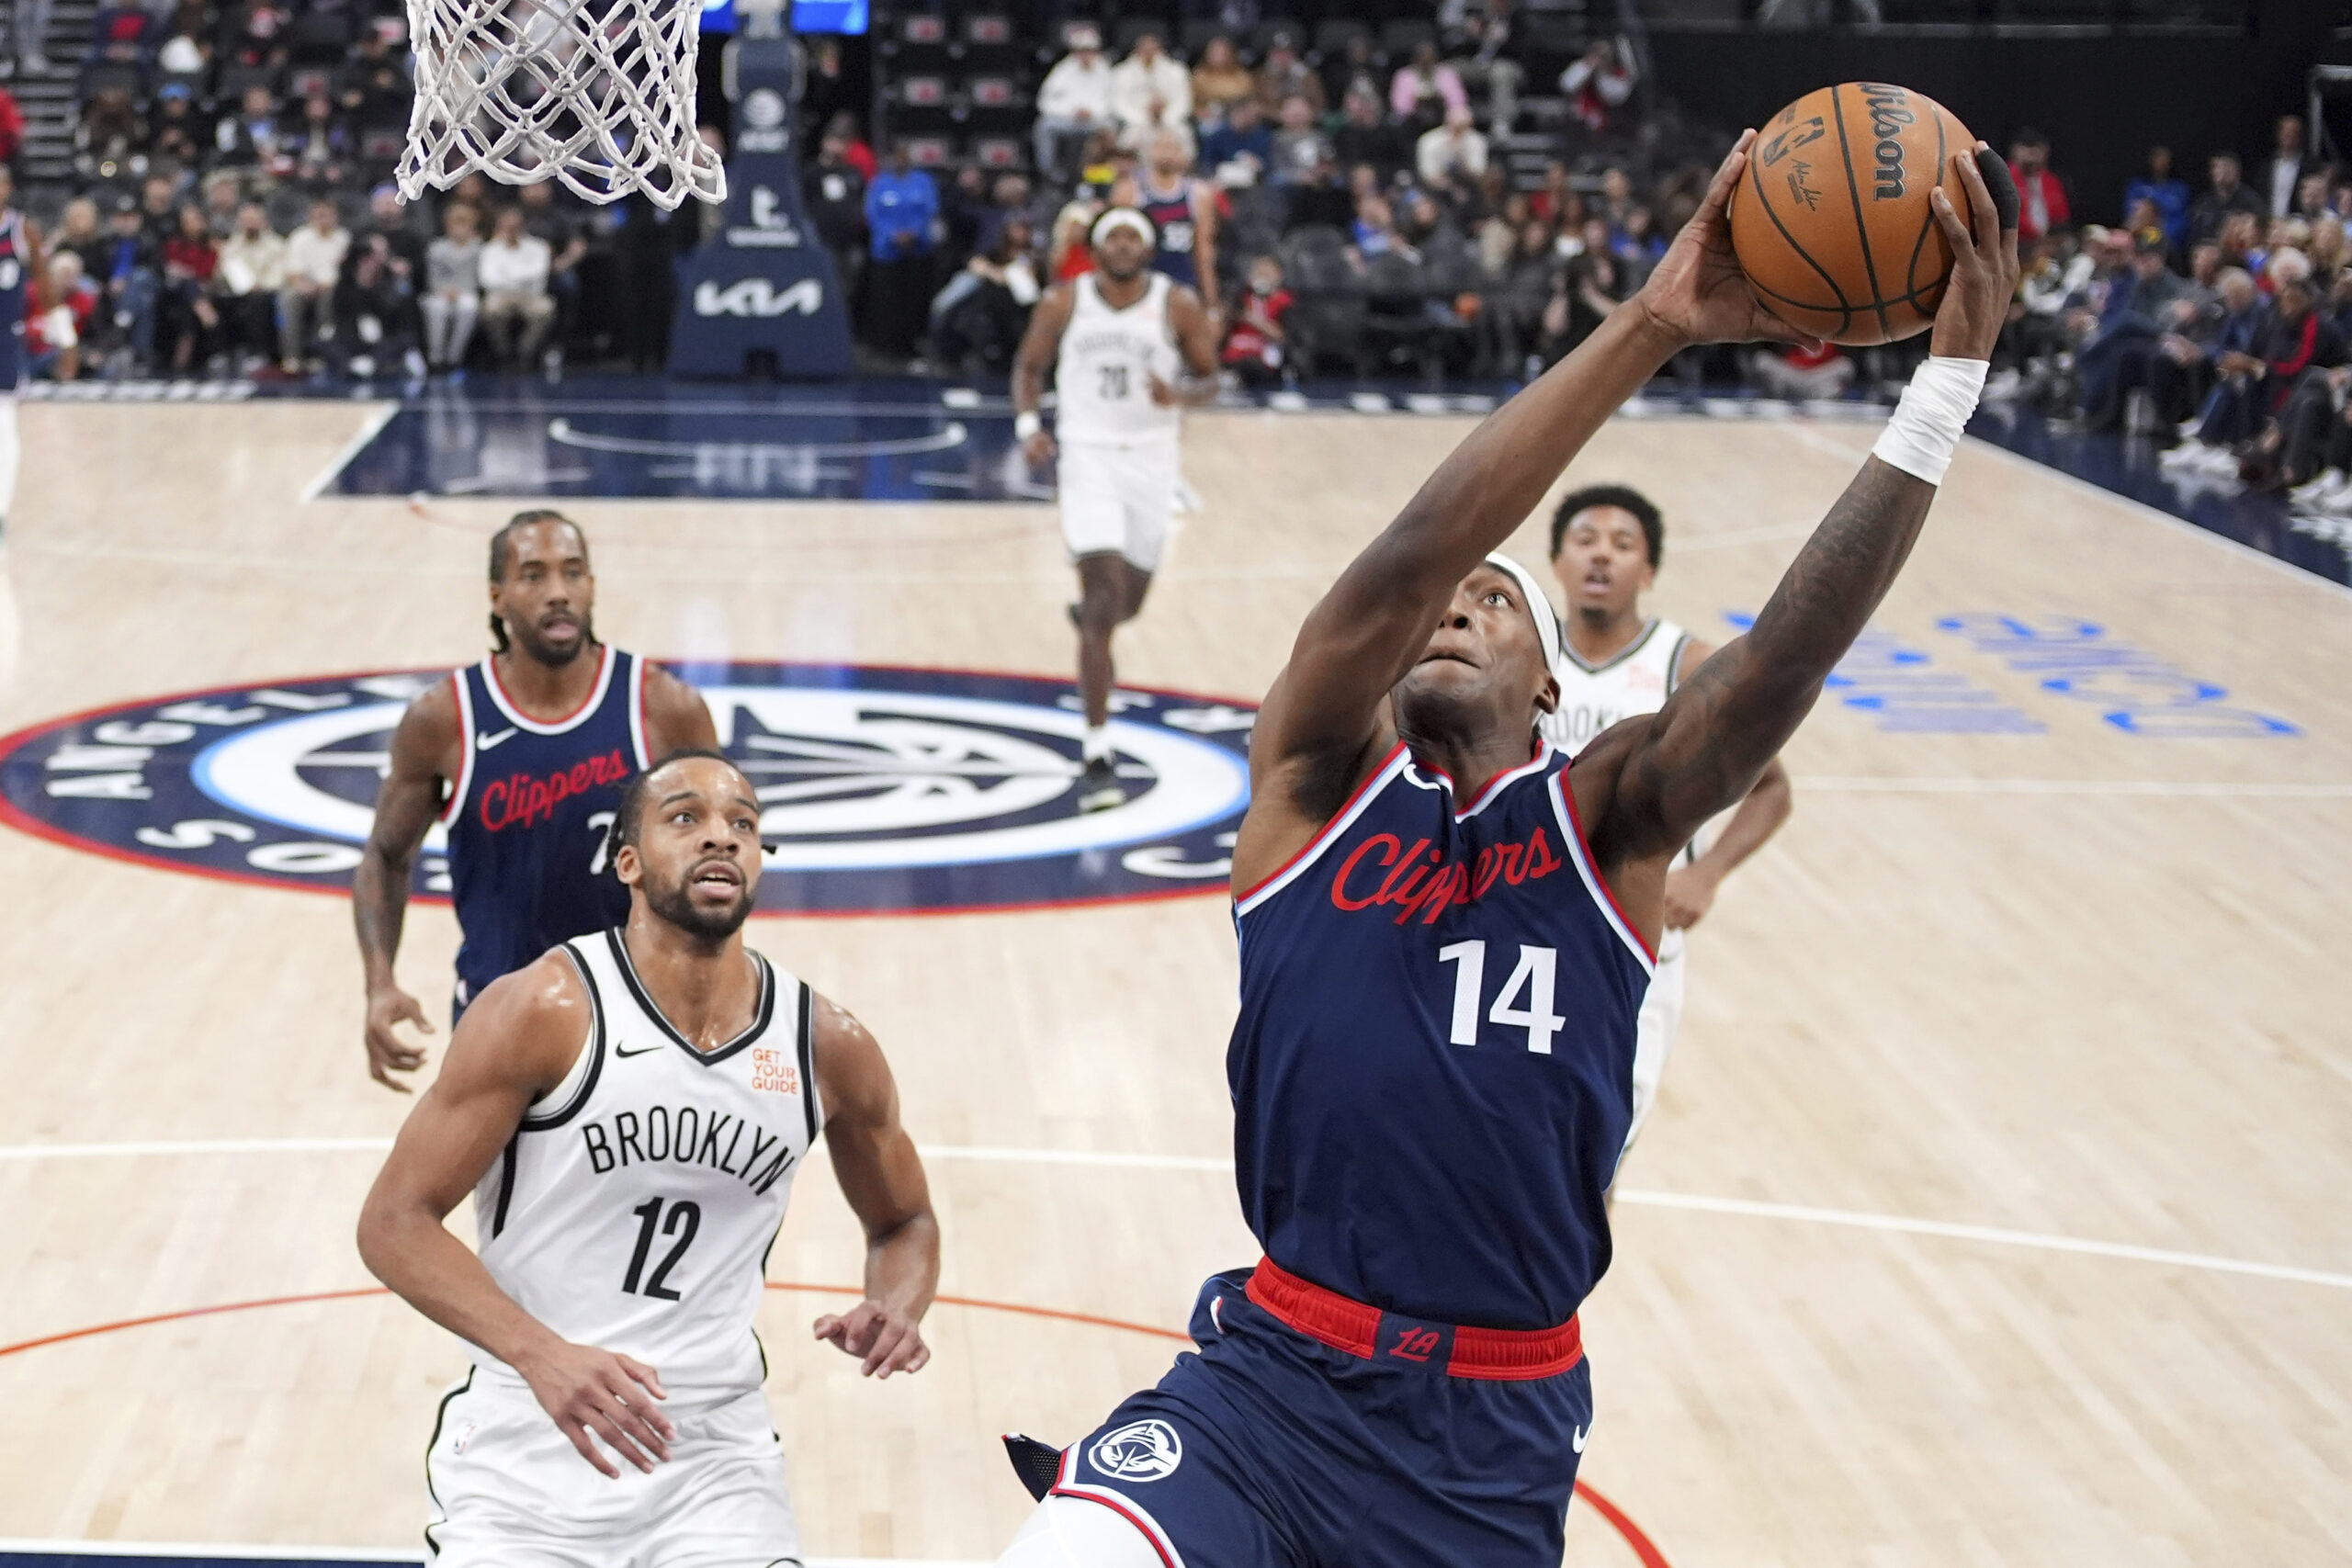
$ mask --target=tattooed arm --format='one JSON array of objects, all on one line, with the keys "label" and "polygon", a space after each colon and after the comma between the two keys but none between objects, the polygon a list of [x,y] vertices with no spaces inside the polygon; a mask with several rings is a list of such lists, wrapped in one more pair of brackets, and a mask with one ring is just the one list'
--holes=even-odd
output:
[{"label": "tattooed arm", "polygon": [[[1826,677],[1863,628],[1908,557],[1936,492],[1935,486],[1871,457],[1799,554],[1750,631],[1716,652],[1655,715],[1630,719],[1608,731],[1581,754],[1570,779],[1600,865],[1636,928],[1654,942],[1660,927],[1666,866],[1705,821],[1746,795],[1810,709]],[[2018,275],[2014,217],[2006,228],[1972,153],[1959,152],[1952,162],[1967,191],[1973,224],[1964,222],[1939,187],[1930,198],[1957,260],[1933,329],[1932,352],[1941,357],[1988,359]]]}]

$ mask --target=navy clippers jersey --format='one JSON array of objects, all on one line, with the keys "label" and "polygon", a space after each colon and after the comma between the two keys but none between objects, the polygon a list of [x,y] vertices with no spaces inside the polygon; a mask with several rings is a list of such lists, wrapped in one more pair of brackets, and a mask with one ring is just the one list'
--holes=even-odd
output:
[{"label": "navy clippers jersey", "polygon": [[1181,181],[1173,194],[1161,194],[1145,184],[1139,191],[1140,209],[1158,230],[1158,249],[1151,265],[1154,269],[1186,286],[1198,285],[1194,253],[1197,226],[1193,182],[1188,177]]},{"label": "navy clippers jersey", "polygon": [[463,937],[456,965],[459,1012],[495,978],[528,964],[558,943],[623,923],[630,908],[629,895],[606,866],[606,835],[628,778],[650,765],[644,725],[642,662],[636,656],[604,646],[596,684],[584,705],[565,719],[545,724],[523,715],[502,691],[491,659],[455,672],[465,752],[459,778],[444,812],[454,901]]},{"label": "navy clippers jersey", "polygon": [[10,209],[0,213],[0,395],[14,391],[23,378],[28,278],[28,272],[33,257],[23,213]]},{"label": "navy clippers jersey", "polygon": [[1304,1280],[1389,1311],[1461,1325],[1530,1330],[1566,1323],[1608,1267],[1611,1246],[1604,1201],[1631,1120],[1636,1020],[1653,963],[1590,864],[1566,788],[1567,759],[1545,742],[1529,763],[1500,776],[1459,813],[1448,780],[1415,766],[1401,744],[1337,818],[1283,872],[1238,900],[1242,1004],[1227,1058],[1244,1213],[1269,1258]]}]

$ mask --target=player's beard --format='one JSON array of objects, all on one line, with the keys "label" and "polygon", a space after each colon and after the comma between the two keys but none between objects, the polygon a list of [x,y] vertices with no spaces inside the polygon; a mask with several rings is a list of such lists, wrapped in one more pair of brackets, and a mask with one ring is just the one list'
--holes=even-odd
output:
[{"label": "player's beard", "polygon": [[690,886],[697,866],[689,868],[676,882],[658,888],[648,884],[644,889],[649,908],[658,917],[693,936],[716,945],[738,931],[752,913],[756,900],[757,871],[747,874],[739,898],[728,908],[715,911],[696,906],[691,896]]},{"label": "player's beard", "polygon": [[542,638],[537,624],[522,624],[510,620],[507,624],[510,634],[521,650],[536,661],[547,666],[559,668],[567,665],[594,644],[593,615],[582,614],[574,618],[580,635],[566,648],[554,645]]}]

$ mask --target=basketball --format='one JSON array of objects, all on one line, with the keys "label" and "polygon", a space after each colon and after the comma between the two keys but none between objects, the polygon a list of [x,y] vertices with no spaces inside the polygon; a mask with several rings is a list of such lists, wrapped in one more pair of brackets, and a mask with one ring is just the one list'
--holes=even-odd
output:
[{"label": "basketball", "polygon": [[1925,96],[1891,84],[1862,82],[1819,89],[1796,100],[1766,122],[1755,143],[1730,210],[1734,248],[1758,301],[1782,321],[1837,344],[1869,346],[1911,336],[1930,325],[1952,266],[1951,251],[1934,217],[1928,194],[1939,178],[1959,211],[1968,213],[1970,197],[1947,162],[1953,152],[1973,147],[1975,137],[1943,107]]}]

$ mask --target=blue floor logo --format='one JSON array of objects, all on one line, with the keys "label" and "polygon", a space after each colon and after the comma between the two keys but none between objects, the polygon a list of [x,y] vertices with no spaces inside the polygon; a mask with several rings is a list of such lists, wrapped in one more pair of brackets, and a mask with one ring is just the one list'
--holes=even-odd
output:
[{"label": "blue floor logo", "polygon": [[[739,662],[679,670],[704,694],[725,747],[752,778],[762,803],[764,868],[759,907],[768,913],[946,912],[1054,906],[1223,890],[1248,790],[1246,753],[1253,706],[1171,692],[1122,688],[1111,724],[1125,805],[1082,817],[1075,809],[1081,719],[1068,682],[1023,676],[900,668]],[[392,730],[407,702],[446,671],[375,673],[176,694],[56,720],[0,739],[0,814],[15,826],[89,851],[196,873],[329,891],[346,891],[367,835]],[[417,861],[416,894],[447,898],[449,868],[437,826]]]}]

